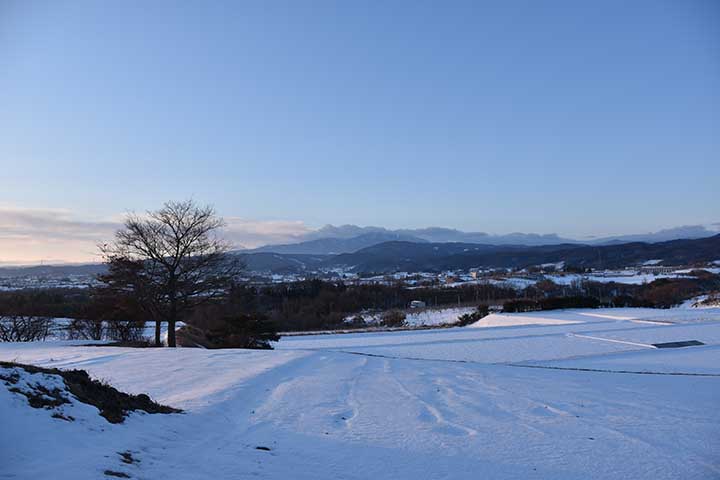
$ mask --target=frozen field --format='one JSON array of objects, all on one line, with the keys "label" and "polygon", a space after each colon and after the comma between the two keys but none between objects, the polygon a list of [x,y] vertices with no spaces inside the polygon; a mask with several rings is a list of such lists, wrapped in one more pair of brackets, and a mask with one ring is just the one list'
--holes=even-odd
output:
[{"label": "frozen field", "polygon": [[[133,478],[162,479],[229,478],[322,479],[590,478],[609,479],[720,478],[720,309],[683,309],[661,311],[642,309],[579,310],[491,316],[470,327],[436,330],[292,337],[281,339],[275,351],[174,349],[136,349],[71,346],[66,343],[0,344],[0,359],[65,368],[82,368],[127,392],[148,392],[155,400],[187,410],[183,415],[133,415],[122,425],[110,425],[83,404],[66,407],[79,420],[67,423],[50,417],[48,411],[26,408],[24,399],[0,387],[0,478],[102,478],[105,468],[125,472]],[[652,343],[698,340],[705,346],[658,350]],[[116,453],[131,450],[141,463],[124,466]]]}]

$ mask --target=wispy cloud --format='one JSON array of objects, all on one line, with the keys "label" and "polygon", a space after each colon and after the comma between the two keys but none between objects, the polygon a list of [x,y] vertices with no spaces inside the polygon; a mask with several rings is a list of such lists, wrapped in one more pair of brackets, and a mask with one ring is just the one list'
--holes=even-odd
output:
[{"label": "wispy cloud", "polygon": [[0,240],[37,240],[42,239],[55,241],[68,240],[97,240],[112,234],[120,226],[118,222],[81,220],[74,218],[70,211],[58,209],[27,209],[7,207],[0,207]]},{"label": "wispy cloud", "polygon": [[286,221],[282,220],[262,221],[247,220],[236,217],[225,217],[226,224],[225,235],[230,241],[247,248],[252,248],[268,244],[285,243],[300,240],[298,238],[314,230],[300,221]]},{"label": "wispy cloud", "polygon": [[70,262],[90,261],[97,260],[97,243],[108,240],[120,226],[118,222],[83,219],[77,217],[67,210],[59,209],[34,209],[0,206],[0,262],[15,263],[44,261],[51,262],[63,261]]},{"label": "wispy cloud", "polygon": [[[111,240],[114,234],[122,225],[123,215],[114,215],[105,219],[94,219],[84,218],[68,210],[60,209],[31,209],[8,206],[0,206],[0,263],[32,263],[41,261],[52,262],[78,262],[99,260],[97,244]],[[293,241],[312,230],[301,221],[285,221],[281,220],[263,221],[248,220],[235,217],[225,217],[227,225],[222,234],[231,242],[239,247],[246,247],[250,248],[272,243],[280,243]]]}]

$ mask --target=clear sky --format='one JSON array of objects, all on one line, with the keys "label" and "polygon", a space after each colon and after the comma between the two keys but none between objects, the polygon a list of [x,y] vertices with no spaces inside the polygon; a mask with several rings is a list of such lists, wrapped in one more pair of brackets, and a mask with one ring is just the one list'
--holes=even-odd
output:
[{"label": "clear sky", "polygon": [[643,232],[685,224],[707,224],[720,221],[720,8],[718,0],[548,1],[269,1],[0,1],[0,248],[0,261],[43,258],[78,260],[87,256],[88,239],[103,236],[124,211],[158,208],[164,200],[191,198],[213,205],[248,235],[250,246],[330,223],[406,227],[443,226],[494,233],[517,231],[582,236]]}]

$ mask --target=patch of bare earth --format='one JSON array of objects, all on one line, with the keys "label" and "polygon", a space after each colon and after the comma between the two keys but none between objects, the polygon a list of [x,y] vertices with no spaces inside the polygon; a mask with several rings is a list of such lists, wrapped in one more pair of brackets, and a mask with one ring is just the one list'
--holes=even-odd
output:
[{"label": "patch of bare earth", "polygon": [[[0,362],[0,380],[4,381],[9,391],[26,397],[30,406],[34,408],[54,409],[64,404],[70,403],[70,395],[79,401],[94,406],[98,409],[101,416],[111,423],[122,423],[128,414],[133,411],[143,411],[149,413],[180,413],[181,410],[156,403],[146,394],[133,395],[122,392],[107,384],[91,378],[85,370],[63,370],[20,364],[12,362]],[[39,382],[31,383],[21,382],[20,370],[33,374],[55,375],[62,378],[65,388],[53,387],[48,387]],[[53,418],[69,421],[75,420],[72,416],[67,416],[60,412],[54,412]]]}]

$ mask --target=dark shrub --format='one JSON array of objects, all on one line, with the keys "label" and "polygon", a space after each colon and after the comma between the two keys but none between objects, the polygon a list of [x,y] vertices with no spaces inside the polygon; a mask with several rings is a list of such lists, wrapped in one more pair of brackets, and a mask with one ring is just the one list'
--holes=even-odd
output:
[{"label": "dark shrub", "polygon": [[518,300],[514,300],[503,303],[503,313],[527,312],[532,311],[537,311],[541,309],[539,303],[534,300],[527,300],[522,299]]},{"label": "dark shrub", "polygon": [[382,324],[387,327],[400,327],[405,325],[405,321],[406,317],[405,313],[399,310],[390,310],[383,313],[382,318]]},{"label": "dark shrub", "polygon": [[106,329],[104,322],[98,319],[73,319],[67,327],[67,338],[71,340],[101,340],[105,337]]},{"label": "dark shrub", "polygon": [[145,327],[145,321],[123,320],[117,319],[115,320],[108,321],[107,336],[110,340],[123,343],[142,341]]},{"label": "dark shrub", "polygon": [[6,316],[0,316],[0,341],[5,342],[28,342],[45,340],[49,333],[52,323],[51,319],[40,317],[25,315],[8,315]]},{"label": "dark shrub", "polygon": [[458,322],[454,325],[461,326],[466,326],[476,322],[489,314],[489,309],[487,305],[479,305],[475,311],[467,314],[462,315],[458,318]]},{"label": "dark shrub", "polygon": [[600,300],[594,297],[588,296],[570,296],[566,297],[556,297],[544,298],[539,301],[541,310],[549,310],[575,308],[599,308],[601,304]]},{"label": "dark shrub", "polygon": [[181,346],[201,346],[207,348],[237,348],[260,349],[272,349],[271,342],[276,341],[280,338],[277,334],[273,324],[269,322],[267,316],[260,314],[240,314],[213,316],[214,309],[206,309],[204,312],[193,316],[189,323],[178,331],[179,342]]}]

